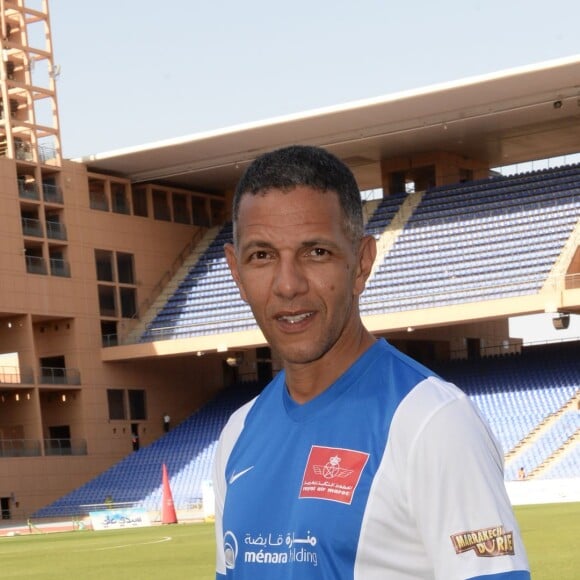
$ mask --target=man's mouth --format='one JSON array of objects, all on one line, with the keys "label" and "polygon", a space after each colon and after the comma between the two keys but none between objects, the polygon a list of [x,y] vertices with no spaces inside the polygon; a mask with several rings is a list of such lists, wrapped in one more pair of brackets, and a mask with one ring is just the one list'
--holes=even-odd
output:
[{"label": "man's mouth", "polygon": [[289,314],[285,315],[281,315],[277,317],[278,321],[286,323],[293,325],[302,322],[314,314],[311,312],[306,312],[298,314],[291,315]]}]

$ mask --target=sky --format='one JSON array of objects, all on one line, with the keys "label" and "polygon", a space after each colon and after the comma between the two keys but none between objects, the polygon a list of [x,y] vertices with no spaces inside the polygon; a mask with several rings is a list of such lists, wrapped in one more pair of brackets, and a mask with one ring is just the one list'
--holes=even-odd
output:
[{"label": "sky", "polygon": [[61,70],[57,86],[64,157],[72,158],[320,108],[580,54],[580,1],[562,0],[556,3],[536,0],[406,0],[294,0],[285,3],[272,0],[50,0],[54,59]]},{"label": "sky", "polygon": [[[285,3],[272,0],[83,0],[50,0],[54,62],[60,69],[57,85],[63,154],[69,158],[105,152],[374,97],[580,54],[580,1],[560,0],[556,3],[537,0],[405,0],[294,0]],[[580,335],[580,317],[573,317],[568,331],[554,331],[549,315],[532,322],[513,320],[513,336],[525,335],[529,341]]]}]

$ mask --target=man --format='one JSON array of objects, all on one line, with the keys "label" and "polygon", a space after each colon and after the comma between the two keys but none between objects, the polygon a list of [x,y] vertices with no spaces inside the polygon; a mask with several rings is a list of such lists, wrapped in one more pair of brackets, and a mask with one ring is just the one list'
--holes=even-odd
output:
[{"label": "man", "polygon": [[364,235],[360,193],[351,172],[337,158],[318,148],[294,146],[263,155],[249,167],[237,187],[233,201],[234,245],[226,245],[226,258],[243,299],[248,302],[259,325],[284,368],[258,397],[234,413],[220,437],[214,468],[216,507],[217,578],[248,579],[411,580],[431,578],[445,579],[529,580],[525,551],[503,484],[502,455],[493,437],[463,392],[365,330],[359,312],[359,301],[376,255],[375,239]]}]

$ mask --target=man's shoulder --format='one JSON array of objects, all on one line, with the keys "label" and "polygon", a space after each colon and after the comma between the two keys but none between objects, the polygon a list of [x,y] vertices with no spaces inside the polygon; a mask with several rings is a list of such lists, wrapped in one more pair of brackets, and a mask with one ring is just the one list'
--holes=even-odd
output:
[{"label": "man's shoulder", "polygon": [[396,398],[398,402],[396,412],[396,423],[404,423],[413,433],[417,433],[417,427],[440,410],[450,405],[454,407],[472,406],[466,394],[454,384],[446,381],[435,372],[399,350],[383,340],[380,346],[380,352],[376,362],[369,366],[376,382],[384,383],[384,397],[391,401]]},{"label": "man's shoulder", "polygon": [[261,407],[268,404],[278,387],[277,384],[279,380],[276,376],[260,393],[244,404],[232,413],[225,427],[224,431],[233,431],[239,433],[243,428],[247,420]]},{"label": "man's shoulder", "polygon": [[390,366],[396,373],[409,374],[414,376],[418,382],[424,379],[432,377],[438,378],[437,373],[418,361],[389,343],[385,339],[381,339],[378,344],[379,359]]},{"label": "man's shoulder", "polygon": [[251,410],[259,397],[259,394],[244,404],[233,412],[229,418],[225,426],[224,430],[241,430],[248,414]]},{"label": "man's shoulder", "polygon": [[391,401],[396,399],[400,402],[419,387],[423,390],[428,386],[426,396],[431,390],[435,396],[439,391],[444,392],[448,391],[448,395],[455,393],[453,385],[448,385],[433,371],[390,344],[382,338],[375,345],[363,365],[353,368],[356,372],[357,378],[366,388],[371,389],[377,394],[381,393]]}]

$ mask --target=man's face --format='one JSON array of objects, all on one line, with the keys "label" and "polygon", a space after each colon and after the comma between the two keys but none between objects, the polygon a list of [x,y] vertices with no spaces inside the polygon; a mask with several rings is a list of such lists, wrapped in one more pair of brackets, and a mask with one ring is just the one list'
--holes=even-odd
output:
[{"label": "man's face", "polygon": [[269,343],[286,364],[307,364],[328,355],[329,363],[349,352],[349,342],[360,324],[358,309],[358,297],[363,290],[374,259],[374,240],[367,238],[355,246],[345,232],[343,214],[336,192],[323,192],[304,185],[288,191],[271,189],[257,195],[247,194],[242,197],[236,229],[237,247],[226,246],[226,254],[231,271],[243,299],[249,303],[257,322]]}]

